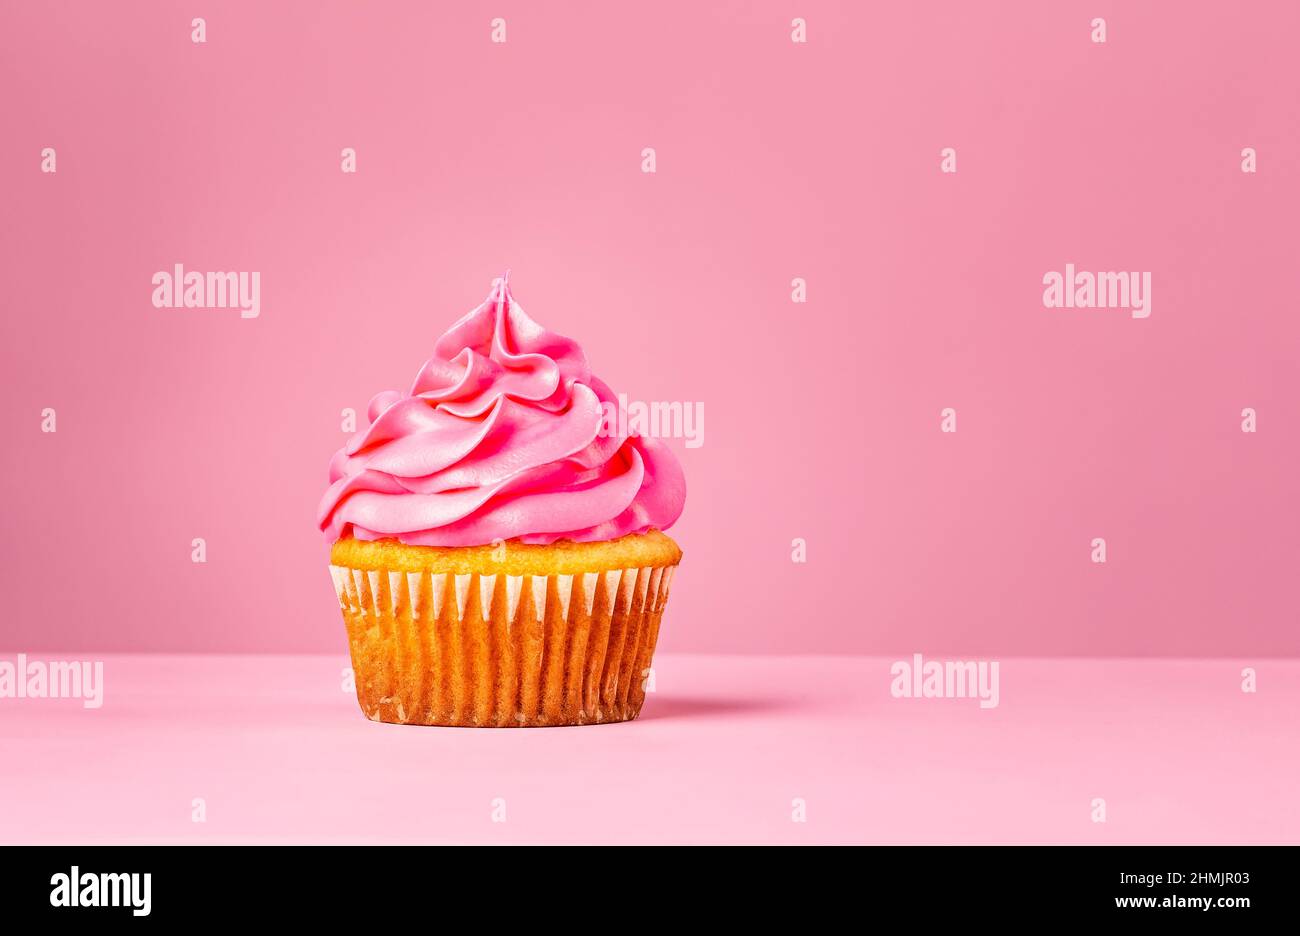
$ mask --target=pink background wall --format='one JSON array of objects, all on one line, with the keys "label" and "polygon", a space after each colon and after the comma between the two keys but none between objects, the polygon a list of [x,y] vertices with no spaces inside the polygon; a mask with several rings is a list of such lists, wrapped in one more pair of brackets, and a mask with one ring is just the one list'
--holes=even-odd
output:
[{"label": "pink background wall", "polygon": [[[505,265],[521,302],[539,321],[583,341],[599,375],[634,399],[702,401],[706,444],[680,452],[690,485],[685,517],[673,531],[686,550],[660,646],[694,651],[1036,654],[1295,654],[1300,376],[1294,217],[1300,194],[1296,4],[942,3],[533,4],[205,3],[4,4],[0,26],[0,236],[4,313],[0,319],[3,650],[344,650],[343,631],[313,516],[344,408],[408,384],[439,333],[478,300]],[[1041,277],[1070,261],[1083,269],[1152,271],[1153,314],[1043,309]],[[262,316],[152,307],[150,277],[173,266],[262,273]],[[791,17],[808,19],[809,43],[790,43]],[[190,42],[190,17],[207,17],[207,44]],[[488,41],[493,16],[507,18],[508,43]],[[1090,42],[1092,17],[1108,18],[1108,43]],[[1258,149],[1258,174],[1239,171],[1244,146]],[[794,276],[808,279],[807,305],[789,301]],[[957,409],[958,433],[940,433],[941,408]],[[790,562],[791,538],[807,538],[808,563]],[[1090,562],[1091,538],[1107,538],[1108,563]],[[957,148],[958,173],[941,174],[939,152]],[[1240,432],[1242,407],[1258,410],[1259,432]],[[341,148],[357,149],[358,173],[340,172]],[[208,563],[190,562],[192,538],[208,540]],[[57,148],[57,174],[39,171],[45,146]],[[657,148],[657,174],[639,171],[645,146]],[[57,409],[57,433],[40,432],[42,408]]]}]

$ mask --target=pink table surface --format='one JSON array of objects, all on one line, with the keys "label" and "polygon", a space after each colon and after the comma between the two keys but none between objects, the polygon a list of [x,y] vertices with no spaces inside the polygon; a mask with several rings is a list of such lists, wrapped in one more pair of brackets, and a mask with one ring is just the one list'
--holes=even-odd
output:
[{"label": "pink table surface", "polygon": [[[327,656],[105,656],[105,705],[90,711],[74,700],[0,700],[0,842],[179,843],[292,842],[517,843],[739,842],[746,843],[1246,843],[1299,841],[1300,661],[1001,660],[999,707],[982,711],[973,700],[903,700],[891,698],[888,658],[664,656],[656,660],[656,688],[636,723],[565,729],[501,730],[419,728],[368,723],[340,682],[346,659]],[[1242,693],[1240,670],[1248,664],[1258,670],[1258,693]],[[1106,822],[1092,822],[1092,799],[1106,799]],[[205,800],[206,822],[191,821],[194,798]],[[805,801],[807,822],[791,821],[794,799]],[[504,800],[505,822],[492,821],[497,800]]]}]

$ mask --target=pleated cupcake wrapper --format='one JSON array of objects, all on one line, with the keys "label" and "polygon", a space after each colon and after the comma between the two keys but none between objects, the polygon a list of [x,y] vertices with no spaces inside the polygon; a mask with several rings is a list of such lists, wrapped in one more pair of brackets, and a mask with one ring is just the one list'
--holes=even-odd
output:
[{"label": "pleated cupcake wrapper", "polygon": [[390,722],[497,727],[597,723],[635,718],[644,699],[644,685],[676,566],[636,568],[569,575],[522,576],[365,570],[331,565],[330,571],[347,626],[359,704],[368,718]]}]

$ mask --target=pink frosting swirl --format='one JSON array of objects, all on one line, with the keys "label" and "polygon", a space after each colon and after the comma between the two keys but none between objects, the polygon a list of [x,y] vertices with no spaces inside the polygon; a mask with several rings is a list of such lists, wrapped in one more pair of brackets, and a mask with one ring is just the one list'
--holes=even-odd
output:
[{"label": "pink frosting swirl", "polygon": [[503,276],[483,304],[463,317],[439,339],[408,394],[384,391],[369,401],[367,427],[354,434],[329,462],[329,486],[318,508],[318,523],[331,542],[349,534],[360,539],[395,538],[410,545],[467,546],[511,539],[543,544],[562,539],[588,543],[671,526],[683,511],[686,481],[674,455],[660,443],[642,436],[616,435],[619,420],[606,420],[606,406],[617,407],[617,398],[592,372],[578,343],[539,326],[514,300]]}]

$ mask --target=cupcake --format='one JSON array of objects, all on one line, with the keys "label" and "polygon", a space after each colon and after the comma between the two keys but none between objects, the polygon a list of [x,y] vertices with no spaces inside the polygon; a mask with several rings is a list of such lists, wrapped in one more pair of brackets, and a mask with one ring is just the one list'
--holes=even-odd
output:
[{"label": "cupcake", "polygon": [[686,491],[682,469],[670,451],[654,439],[620,433],[617,397],[592,372],[580,345],[535,323],[514,300],[503,276],[483,304],[460,319],[438,340],[407,394],[385,391],[370,400],[367,422],[330,461],[328,488],[318,509],[318,523],[331,546],[330,570],[345,621],[360,708],[372,720],[406,724],[501,727],[591,724],[634,719],[639,712],[665,606],[681,550],[664,532],[681,514]]}]

